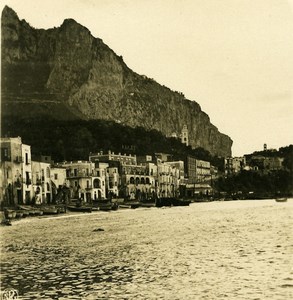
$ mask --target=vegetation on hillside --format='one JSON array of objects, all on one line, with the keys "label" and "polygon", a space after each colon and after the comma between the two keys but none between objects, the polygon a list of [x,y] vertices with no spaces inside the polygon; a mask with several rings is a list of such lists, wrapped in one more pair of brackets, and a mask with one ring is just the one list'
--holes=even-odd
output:
[{"label": "vegetation on hillside", "polygon": [[89,121],[74,120],[70,121],[48,119],[44,117],[31,120],[23,119],[4,119],[2,127],[2,135],[14,137],[21,136],[24,143],[28,144],[32,146],[32,153],[35,155],[51,155],[54,161],[87,160],[90,152],[106,151],[110,150],[116,153],[121,153],[141,155],[152,154],[159,152],[172,154],[175,160],[179,159],[183,160],[188,154],[202,160],[210,161],[214,165],[223,168],[223,159],[212,156],[209,152],[202,148],[193,149],[189,146],[182,144],[180,140],[176,138],[168,138],[158,131],[154,130],[148,131],[141,127],[131,128],[112,121],[93,120]]},{"label": "vegetation on hillside", "polygon": [[239,196],[241,195],[247,198],[250,192],[254,192],[250,197],[255,198],[255,194],[265,197],[268,196],[276,196],[280,194],[285,195],[293,195],[293,145],[279,148],[279,150],[274,150],[258,151],[248,155],[245,155],[248,163],[254,156],[273,157],[279,157],[284,158],[283,165],[284,169],[280,170],[273,170],[269,172],[265,172],[261,169],[256,171],[252,170],[249,171],[245,170],[227,177],[220,177],[215,184],[216,189],[219,191],[228,193],[230,195],[236,195],[241,192]]},{"label": "vegetation on hillside", "polygon": [[232,176],[226,177],[221,177],[216,181],[215,186],[218,191],[222,192],[226,192],[229,196],[237,195],[240,197],[249,198],[251,192],[251,198],[256,198],[257,196],[262,197],[273,197],[279,195],[292,195],[293,189],[293,175],[291,171],[285,170],[277,170],[272,172],[268,174],[263,174],[259,172],[255,171],[248,171],[244,170]]}]

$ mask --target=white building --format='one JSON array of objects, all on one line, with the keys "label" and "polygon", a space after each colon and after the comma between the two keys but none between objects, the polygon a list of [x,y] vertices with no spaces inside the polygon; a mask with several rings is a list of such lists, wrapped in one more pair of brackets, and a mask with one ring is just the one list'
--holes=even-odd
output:
[{"label": "white building", "polygon": [[31,162],[32,166],[32,185],[34,197],[34,202],[37,204],[47,203],[48,204],[52,203],[52,194],[51,173],[51,168],[49,163],[40,162],[34,161]]},{"label": "white building", "polygon": [[69,186],[71,190],[71,198],[76,199],[81,199],[87,202],[97,199],[104,199],[107,197],[106,178],[106,174],[107,164],[97,163],[86,161],[77,161],[73,162],[66,162],[57,165],[66,168],[66,177],[69,183]]}]

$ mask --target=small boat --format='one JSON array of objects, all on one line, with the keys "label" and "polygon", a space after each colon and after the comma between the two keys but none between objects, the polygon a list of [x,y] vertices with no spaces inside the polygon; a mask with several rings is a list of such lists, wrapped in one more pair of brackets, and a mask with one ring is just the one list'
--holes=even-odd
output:
[{"label": "small boat", "polygon": [[5,219],[12,219],[16,218],[16,211],[11,209],[4,209],[4,213]]},{"label": "small boat", "polygon": [[139,207],[140,207],[140,202],[138,201],[128,201],[123,203],[125,204],[123,205],[130,206],[130,208],[135,209]]},{"label": "small boat", "polygon": [[57,204],[56,207],[57,208],[59,213],[66,213],[67,209],[66,205],[62,204]]},{"label": "small boat", "polygon": [[281,197],[283,198],[275,198],[275,201],[278,202],[287,202],[287,198],[285,197]]},{"label": "small boat", "polygon": [[68,210],[76,212],[92,212],[92,207],[90,206],[80,206],[68,205],[67,208]]},{"label": "small boat", "polygon": [[148,208],[155,207],[156,205],[156,203],[154,202],[141,202],[140,205],[141,207]]},{"label": "small boat", "polygon": [[124,209],[130,209],[131,207],[130,203],[129,205],[127,204],[119,204],[119,208]]},{"label": "small boat", "polygon": [[95,200],[92,202],[93,206],[93,208],[94,208],[101,211],[108,211],[112,210],[113,204],[110,199],[98,199],[100,200]]},{"label": "small boat", "polygon": [[38,207],[27,205],[20,205],[18,206],[19,210],[20,211],[21,211],[23,215],[23,217],[30,216],[38,216],[43,215],[43,211]]},{"label": "small boat", "polygon": [[17,210],[16,213],[16,218],[22,218],[23,216],[23,212],[19,210]]},{"label": "small boat", "polygon": [[58,208],[57,208],[54,206],[49,205],[47,206],[43,206],[40,208],[42,211],[44,216],[45,215],[58,214]]},{"label": "small boat", "polygon": [[22,217],[24,217],[24,218],[29,216],[29,211],[27,210],[18,210],[22,213]]},{"label": "small boat", "polygon": [[160,197],[162,198],[158,198],[156,202],[156,207],[171,206],[173,205],[174,198],[170,197]]},{"label": "small boat", "polygon": [[172,202],[173,206],[189,206],[191,202],[190,200],[175,198],[173,198]]},{"label": "small boat", "polygon": [[36,216],[42,216],[43,215],[43,211],[41,210],[35,210],[34,212]]}]

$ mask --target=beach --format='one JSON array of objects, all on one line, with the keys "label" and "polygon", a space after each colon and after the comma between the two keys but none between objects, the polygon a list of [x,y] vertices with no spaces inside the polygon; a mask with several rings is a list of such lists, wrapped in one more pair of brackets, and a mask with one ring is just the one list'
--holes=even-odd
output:
[{"label": "beach", "polygon": [[273,200],[224,201],[203,203],[194,203],[187,207],[122,209],[110,212],[74,213],[51,217],[38,217],[21,219],[1,228],[1,289],[13,288],[18,291],[19,299],[256,299],[292,299],[293,295],[293,199],[289,199],[287,203],[278,203]]}]

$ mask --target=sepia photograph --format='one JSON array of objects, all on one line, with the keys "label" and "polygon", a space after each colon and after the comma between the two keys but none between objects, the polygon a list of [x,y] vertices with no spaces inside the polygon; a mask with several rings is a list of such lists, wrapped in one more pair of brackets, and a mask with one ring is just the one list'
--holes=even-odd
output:
[{"label": "sepia photograph", "polygon": [[0,300],[23,299],[74,299],[97,300],[119,299],[214,300],[293,300],[293,0],[1,0],[1,18],[0,201]]}]

